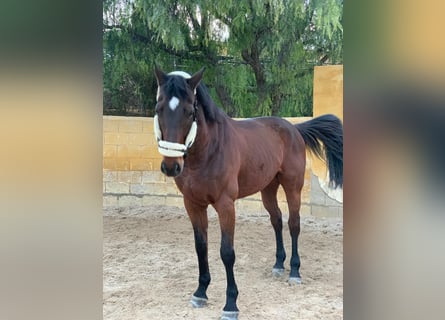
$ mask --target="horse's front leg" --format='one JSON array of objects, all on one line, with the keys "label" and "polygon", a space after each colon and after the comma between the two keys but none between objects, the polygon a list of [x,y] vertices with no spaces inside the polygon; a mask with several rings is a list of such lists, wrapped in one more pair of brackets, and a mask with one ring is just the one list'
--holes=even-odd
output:
[{"label": "horse's front leg", "polygon": [[220,254],[225,267],[227,280],[226,299],[226,303],[223,309],[221,320],[231,320],[238,319],[239,310],[236,303],[238,292],[237,286],[235,281],[233,269],[235,260],[235,255],[233,243],[234,243],[235,215],[234,203],[232,199],[222,199],[213,205],[218,213],[221,231],[221,241]]},{"label": "horse's front leg", "polygon": [[200,206],[184,198],[184,204],[192,224],[194,232],[195,247],[198,258],[199,272],[199,284],[197,289],[191,299],[191,303],[193,306],[198,308],[203,307],[207,304],[208,298],[206,294],[206,291],[211,280],[208,263],[208,254],[207,231],[208,227],[207,206]]}]

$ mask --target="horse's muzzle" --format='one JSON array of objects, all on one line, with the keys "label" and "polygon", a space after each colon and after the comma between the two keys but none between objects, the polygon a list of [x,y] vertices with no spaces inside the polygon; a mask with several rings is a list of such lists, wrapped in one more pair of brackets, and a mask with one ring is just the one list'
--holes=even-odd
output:
[{"label": "horse's muzzle", "polygon": [[164,158],[164,159],[161,163],[161,171],[166,175],[170,177],[174,177],[178,176],[182,173],[183,167],[183,161],[182,159],[174,158]]}]

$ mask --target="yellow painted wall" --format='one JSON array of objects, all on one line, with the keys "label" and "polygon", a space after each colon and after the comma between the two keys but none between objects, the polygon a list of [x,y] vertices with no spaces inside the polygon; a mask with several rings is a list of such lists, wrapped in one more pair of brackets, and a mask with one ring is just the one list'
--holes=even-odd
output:
[{"label": "yellow painted wall", "polygon": [[129,117],[103,116],[103,167],[105,170],[122,171],[134,171],[159,170],[162,159],[157,150],[156,142],[153,132],[153,118]]},{"label": "yellow painted wall", "polygon": [[[340,118],[343,122],[343,65],[334,65],[332,66],[316,66],[314,70],[313,102],[313,116],[316,117],[325,114],[333,114]],[[327,176],[327,170],[324,162],[315,157],[311,157],[312,167],[313,172],[318,178],[325,179]]]}]

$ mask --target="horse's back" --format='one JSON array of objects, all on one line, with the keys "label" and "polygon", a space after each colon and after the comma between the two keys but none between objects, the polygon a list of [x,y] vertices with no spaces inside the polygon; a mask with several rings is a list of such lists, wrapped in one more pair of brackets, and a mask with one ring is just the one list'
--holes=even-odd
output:
[{"label": "horse's back", "polygon": [[[238,139],[241,141],[241,144],[245,143],[245,148],[251,153],[255,154],[262,151],[267,153],[274,152],[280,152],[284,145],[282,137],[284,133],[289,135],[292,128],[288,127],[286,121],[282,119],[273,117],[263,117],[259,118],[254,118],[236,121],[234,125]],[[254,153],[252,149],[257,150]]]},{"label": "horse's back", "polygon": [[237,121],[236,122],[236,126],[238,131],[244,138],[248,144],[255,147],[266,148],[272,151],[279,151],[280,147],[287,149],[304,149],[304,142],[301,136],[295,126],[286,120],[278,117],[260,117]]},{"label": "horse's back", "polygon": [[264,130],[277,133],[283,136],[287,135],[294,136],[297,130],[296,130],[295,126],[288,121],[282,118],[276,117],[270,116],[272,117],[260,117],[241,120],[236,121],[238,127],[242,130],[255,131],[260,130]]}]

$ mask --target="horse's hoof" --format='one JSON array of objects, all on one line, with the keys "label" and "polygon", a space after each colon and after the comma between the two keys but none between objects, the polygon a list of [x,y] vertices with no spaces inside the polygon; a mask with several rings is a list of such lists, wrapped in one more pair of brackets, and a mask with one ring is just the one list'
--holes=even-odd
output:
[{"label": "horse's hoof", "polygon": [[239,311],[223,311],[221,316],[220,320],[236,320],[238,319]]},{"label": "horse's hoof", "polygon": [[206,306],[207,304],[208,299],[204,298],[197,297],[193,295],[190,301],[190,302],[194,308],[201,308]]},{"label": "horse's hoof", "polygon": [[300,285],[302,283],[302,279],[299,277],[290,277],[288,281],[289,285]]},{"label": "horse's hoof", "polygon": [[273,268],[272,271],[272,275],[275,277],[280,277],[284,275],[284,268]]}]

